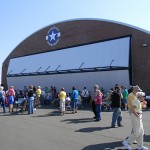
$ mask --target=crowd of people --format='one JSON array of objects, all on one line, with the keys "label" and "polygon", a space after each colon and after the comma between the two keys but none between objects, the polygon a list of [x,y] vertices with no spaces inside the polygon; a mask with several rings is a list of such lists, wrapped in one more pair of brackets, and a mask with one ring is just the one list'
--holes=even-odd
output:
[{"label": "crowd of people", "polygon": [[37,88],[30,84],[29,88],[26,87],[22,90],[16,91],[12,85],[6,92],[2,84],[0,87],[0,103],[3,108],[3,112],[6,113],[6,108],[7,102],[9,105],[9,112],[12,113],[13,111],[13,105],[16,104],[16,108],[18,108],[19,102],[19,98],[23,98],[22,105],[22,110],[27,110],[29,114],[33,114],[35,109],[39,107],[44,106],[47,102],[54,103],[59,100],[60,114],[61,116],[65,115],[66,108],[70,107],[73,114],[77,113],[79,105],[82,109],[86,109],[90,103],[94,114],[95,121],[101,121],[102,118],[101,113],[102,108],[106,110],[111,110],[113,111],[112,115],[111,128],[123,127],[122,118],[122,110],[127,111],[127,109],[131,118],[132,126],[132,130],[131,135],[122,143],[127,149],[131,149],[130,143],[134,142],[138,144],[138,150],[147,150],[148,148],[143,146],[143,139],[144,131],[142,121],[142,108],[146,106],[146,102],[144,99],[145,93],[137,86],[132,86],[128,91],[124,85],[120,87],[117,83],[114,88],[111,88],[109,92],[105,96],[104,91],[99,89],[99,86],[94,84],[93,91],[89,91],[84,86],[82,91],[78,91],[75,86],[72,87],[72,91],[70,93],[66,93],[65,89],[63,86],[58,93],[56,87],[51,86],[50,90],[48,87],[42,88],[38,85]]}]

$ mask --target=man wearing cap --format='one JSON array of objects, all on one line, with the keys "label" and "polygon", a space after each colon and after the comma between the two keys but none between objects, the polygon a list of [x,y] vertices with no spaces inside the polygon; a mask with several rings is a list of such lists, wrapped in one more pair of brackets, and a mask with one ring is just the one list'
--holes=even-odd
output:
[{"label": "man wearing cap", "polygon": [[[132,105],[134,101],[135,99],[136,101],[137,96],[136,98],[136,93],[140,91],[142,91],[137,84],[136,86],[134,86],[132,87],[132,91],[128,96],[127,100],[128,110],[131,117],[132,107]],[[137,144],[137,143],[136,139],[133,143],[133,144]],[[133,129],[132,127],[131,133],[133,133]]]},{"label": "man wearing cap", "polygon": [[133,101],[136,99],[136,94],[138,91],[142,91],[141,90],[138,85],[134,86],[133,87],[133,91],[128,95],[127,102],[129,114],[131,115],[131,110]]},{"label": "man wearing cap", "polygon": [[[148,150],[148,148],[143,146],[143,138],[144,132],[142,120],[142,109],[141,102],[145,101],[144,100],[145,93],[143,92],[137,92],[136,95],[137,98],[133,101],[132,106],[130,109],[132,125],[133,129],[133,131],[129,137],[123,142],[123,144],[126,148],[130,150],[131,148],[130,144],[136,139],[137,141],[137,145],[138,145],[137,149],[140,150]],[[137,88],[136,88],[137,90],[139,89]]]}]

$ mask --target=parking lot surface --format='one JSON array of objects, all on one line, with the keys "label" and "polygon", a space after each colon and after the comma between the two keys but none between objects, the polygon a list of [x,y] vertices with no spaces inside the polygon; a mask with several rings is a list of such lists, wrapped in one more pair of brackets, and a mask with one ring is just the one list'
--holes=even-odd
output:
[{"label": "parking lot surface", "polygon": [[[93,114],[91,110],[79,110],[77,114],[73,114],[69,110],[64,116],[60,116],[59,110],[51,106],[46,106],[48,107],[41,108],[35,111],[33,115],[29,115],[25,112],[16,114],[16,113],[12,114],[8,113],[4,114],[2,112],[2,108],[0,108],[0,150],[118,150],[125,149],[122,144],[122,141],[130,134],[131,130],[131,124],[130,117],[127,111],[122,111],[123,115],[123,121],[124,127],[114,128],[110,128],[111,122],[112,112],[102,112],[102,120],[99,122],[95,122],[93,118]],[[150,148],[150,110],[145,110],[147,111],[143,111],[143,121],[145,132],[144,141],[144,145]],[[135,149],[136,145],[131,146]]]}]

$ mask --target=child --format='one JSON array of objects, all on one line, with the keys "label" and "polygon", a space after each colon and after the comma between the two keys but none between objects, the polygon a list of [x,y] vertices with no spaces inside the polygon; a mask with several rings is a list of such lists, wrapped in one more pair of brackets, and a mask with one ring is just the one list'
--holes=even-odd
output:
[{"label": "child", "polygon": [[14,98],[11,94],[9,97],[9,112],[11,112],[12,114],[13,110]]},{"label": "child", "polygon": [[101,119],[101,111],[102,101],[102,97],[103,95],[100,90],[97,90],[95,99],[93,100],[95,100],[96,110],[96,121],[100,121]]}]

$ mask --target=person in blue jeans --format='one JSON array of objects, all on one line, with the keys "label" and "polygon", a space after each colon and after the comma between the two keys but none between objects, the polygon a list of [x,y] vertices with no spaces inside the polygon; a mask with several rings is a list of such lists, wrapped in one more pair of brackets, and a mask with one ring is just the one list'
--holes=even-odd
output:
[{"label": "person in blue jeans", "polygon": [[[121,104],[121,100],[122,96],[120,87],[118,85],[117,87],[116,85],[115,90],[112,94],[111,98],[112,102],[113,113],[112,118],[111,127],[114,128],[119,127],[123,127],[122,120]],[[117,121],[117,125],[116,123]]]},{"label": "person in blue jeans", "polygon": [[71,97],[71,101],[72,105],[73,113],[77,113],[77,106],[78,98],[79,94],[78,91],[77,91],[75,86],[73,86],[72,89]]},{"label": "person in blue jeans", "polygon": [[33,85],[31,85],[29,86],[28,97],[28,114],[33,114],[34,108],[34,94]]},{"label": "person in blue jeans", "polygon": [[97,92],[97,94],[95,98],[93,99],[95,99],[96,111],[96,121],[100,121],[101,119],[101,111],[102,101],[102,97],[103,95],[100,90],[97,90],[96,94]]},{"label": "person in blue jeans", "polygon": [[0,103],[3,108],[3,109],[4,114],[6,112],[6,108],[5,99],[6,98],[5,95],[6,95],[4,89],[3,91],[3,86],[0,86]]}]

